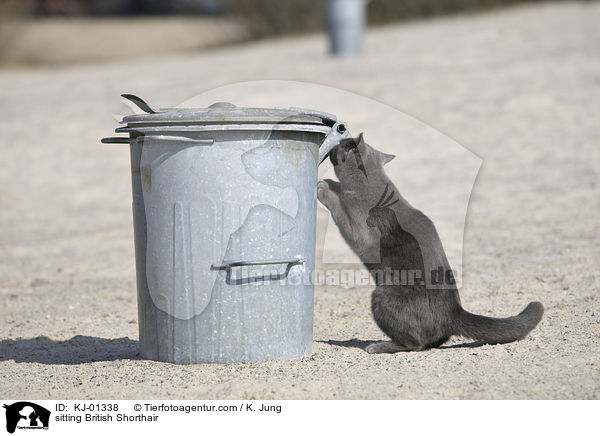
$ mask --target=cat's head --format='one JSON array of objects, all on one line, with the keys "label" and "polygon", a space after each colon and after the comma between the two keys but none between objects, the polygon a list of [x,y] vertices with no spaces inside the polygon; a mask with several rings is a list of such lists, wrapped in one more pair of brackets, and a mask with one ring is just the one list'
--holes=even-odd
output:
[{"label": "cat's head", "polygon": [[393,189],[388,193],[389,185],[386,184],[385,188],[376,205],[370,209],[367,217],[366,224],[370,227],[379,227],[380,229],[383,227],[393,227],[393,224],[398,222],[391,207],[400,200],[395,198],[395,192]]},{"label": "cat's head", "polygon": [[371,147],[364,140],[362,132],[357,138],[348,138],[344,139],[336,146],[331,151],[329,156],[337,177],[342,184],[347,186],[358,185],[365,185],[369,179],[377,179],[377,176],[381,174],[383,166],[392,160],[395,156],[378,151]]}]

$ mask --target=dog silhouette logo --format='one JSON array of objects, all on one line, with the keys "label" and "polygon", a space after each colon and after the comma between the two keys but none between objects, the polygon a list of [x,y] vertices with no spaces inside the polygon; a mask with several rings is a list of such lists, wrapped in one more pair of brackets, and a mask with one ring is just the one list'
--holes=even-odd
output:
[{"label": "dog silhouette logo", "polygon": [[48,429],[50,416],[51,412],[45,408],[34,403],[23,401],[21,402],[17,402],[10,405],[2,405],[6,410],[6,428],[9,433],[14,433],[17,428],[22,429]]}]

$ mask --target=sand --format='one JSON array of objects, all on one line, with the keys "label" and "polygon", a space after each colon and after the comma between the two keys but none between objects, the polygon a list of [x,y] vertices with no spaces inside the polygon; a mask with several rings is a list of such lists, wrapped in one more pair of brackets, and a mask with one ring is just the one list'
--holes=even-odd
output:
[{"label": "sand", "polygon": [[[325,35],[262,42],[191,54],[40,69],[0,70],[0,305],[0,391],[5,399],[181,398],[208,399],[254,399],[600,399],[600,220],[600,126],[597,121],[600,98],[599,76],[600,4],[587,2],[525,6],[488,13],[413,22],[370,30],[362,57],[333,59],[327,56]],[[440,349],[391,355],[369,355],[360,347],[384,337],[370,318],[368,288],[317,287],[315,291],[314,347],[312,356],[299,361],[276,361],[247,364],[182,366],[144,360],[137,354],[137,318],[128,151],[124,148],[101,146],[98,138],[110,135],[116,124],[110,114],[123,113],[117,95],[127,90],[164,105],[173,105],[209,89],[229,83],[262,79],[289,79],[337,86],[399,108],[456,140],[484,160],[470,202],[464,237],[462,304],[469,310],[494,317],[516,314],[531,300],[542,301],[547,311],[540,325],[522,342],[496,346],[473,344],[471,340],[456,337]],[[432,185],[442,198],[445,186]]]}]

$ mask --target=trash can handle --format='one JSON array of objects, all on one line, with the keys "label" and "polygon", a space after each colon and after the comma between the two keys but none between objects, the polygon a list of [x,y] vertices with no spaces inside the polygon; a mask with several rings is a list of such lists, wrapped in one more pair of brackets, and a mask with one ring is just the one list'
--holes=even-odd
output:
[{"label": "trash can handle", "polygon": [[[221,265],[211,265],[210,270],[226,270],[226,283],[230,285],[244,284],[262,281],[273,280],[280,280],[284,279],[288,276],[290,271],[293,266],[299,265],[304,263],[303,259],[293,258],[292,259],[276,260],[241,261],[227,262]],[[232,273],[232,268],[239,267],[248,266],[275,265],[278,264],[288,264],[284,272],[274,275],[272,274],[254,277],[240,278],[236,279],[231,277]]]},{"label": "trash can handle", "polygon": [[147,138],[149,138],[156,141],[171,142],[175,141],[180,143],[202,145],[211,145],[215,143],[214,139],[197,139],[186,137],[181,136],[163,135],[141,135],[133,138],[129,137],[116,137],[102,138],[101,142],[105,144],[114,144],[142,142]]},{"label": "trash can handle", "polygon": [[131,94],[121,94],[121,97],[125,98],[134,104],[140,109],[149,114],[154,114],[161,113],[166,111],[165,109],[155,108],[151,106],[139,97],[135,95]]},{"label": "trash can handle", "polygon": [[319,165],[323,162],[333,148],[338,145],[341,140],[349,136],[349,131],[344,121],[338,121],[332,125],[330,132],[326,136],[319,148]]}]

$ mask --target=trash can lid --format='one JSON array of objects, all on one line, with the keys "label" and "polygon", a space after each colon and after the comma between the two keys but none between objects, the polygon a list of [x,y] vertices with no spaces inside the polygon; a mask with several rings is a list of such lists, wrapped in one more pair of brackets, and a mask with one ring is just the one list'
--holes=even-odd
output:
[{"label": "trash can lid", "polygon": [[211,105],[207,108],[155,108],[149,105],[138,97],[128,94],[121,95],[131,101],[146,113],[125,116],[121,122],[131,127],[144,126],[192,125],[197,124],[205,125],[210,124],[238,124],[242,123],[263,124],[295,123],[331,126],[337,121],[336,116],[323,112],[293,107],[288,109],[274,108],[253,108],[239,107],[231,103],[219,102]]},{"label": "trash can lid", "polygon": [[185,136],[192,133],[212,131],[293,131],[311,132],[326,135],[330,133],[337,121],[336,116],[323,112],[293,107],[288,109],[272,108],[251,108],[239,107],[230,103],[221,102],[213,104],[207,108],[154,108],[138,97],[130,94],[121,95],[136,105],[145,113],[125,116],[120,123],[125,125],[114,130],[118,133],[128,133],[129,137],[117,137],[103,138],[101,143],[130,143],[148,135],[158,138],[160,135],[172,138],[176,136],[180,140],[188,142],[193,140]]}]

